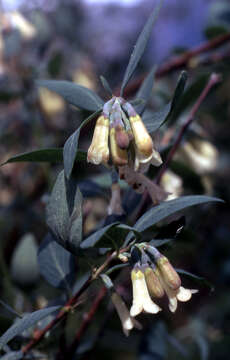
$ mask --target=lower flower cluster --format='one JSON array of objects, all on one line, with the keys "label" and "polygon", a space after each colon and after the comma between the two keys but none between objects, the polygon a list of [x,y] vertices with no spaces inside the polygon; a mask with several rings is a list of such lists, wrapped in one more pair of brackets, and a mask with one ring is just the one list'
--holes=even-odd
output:
[{"label": "lower flower cluster", "polygon": [[142,243],[141,252],[141,259],[135,259],[131,275],[133,294],[133,303],[129,312],[124,302],[117,293],[112,299],[121,320],[124,332],[127,335],[132,328],[141,326],[134,318],[142,312],[156,314],[162,310],[159,305],[154,302],[153,299],[158,299],[158,300],[166,295],[168,298],[169,306],[169,310],[174,313],[177,309],[178,301],[185,302],[191,299],[192,295],[198,292],[198,290],[192,289],[187,289],[182,286],[180,277],[167,258],[160,253],[155,247],[148,245]]}]

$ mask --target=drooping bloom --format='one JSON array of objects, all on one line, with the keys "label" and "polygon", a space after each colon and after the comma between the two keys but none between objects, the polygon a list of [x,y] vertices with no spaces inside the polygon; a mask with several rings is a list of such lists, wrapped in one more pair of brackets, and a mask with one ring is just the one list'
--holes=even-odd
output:
[{"label": "drooping bloom", "polygon": [[[162,290],[167,294],[169,301],[169,308],[171,312],[175,312],[177,308],[177,301],[185,302],[191,299],[192,294],[198,293],[198,290],[192,289],[187,289],[181,286],[181,280],[178,274],[171,264],[167,258],[160,253],[157,249],[152,246],[148,246],[148,251],[154,258],[155,262],[156,263],[152,265],[154,269],[154,273],[157,277],[159,281],[158,286],[159,288],[159,282]],[[157,296],[154,293],[153,296]],[[150,286],[149,283],[148,281],[148,286]]]},{"label": "drooping bloom", "polygon": [[159,166],[163,163],[159,153],[154,149],[153,141],[144,124],[140,116],[136,112],[132,105],[130,103],[126,102],[123,106],[129,117],[129,120],[131,127],[134,139],[135,157],[135,168],[134,166],[135,171],[145,172],[148,168],[150,164],[155,166]]},{"label": "drooping bloom", "polygon": [[92,141],[87,154],[87,161],[97,165],[103,163],[107,163],[109,159],[109,142],[108,144],[109,138],[109,119],[106,115],[101,115],[97,120],[95,127]]},{"label": "drooping bloom", "polygon": [[153,302],[149,294],[148,289],[146,282],[144,273],[142,271],[139,267],[137,267],[132,270],[131,275],[133,291],[133,301],[132,306],[130,310],[130,315],[134,317],[141,313],[143,311],[154,314],[158,313],[161,309],[158,305]]},{"label": "drooping bloom", "polygon": [[129,331],[133,329],[135,325],[134,319],[131,317],[128,309],[125,303],[119,294],[115,292],[112,293],[111,299],[115,308],[116,308],[118,314],[121,321],[124,334],[127,336],[129,335]]}]

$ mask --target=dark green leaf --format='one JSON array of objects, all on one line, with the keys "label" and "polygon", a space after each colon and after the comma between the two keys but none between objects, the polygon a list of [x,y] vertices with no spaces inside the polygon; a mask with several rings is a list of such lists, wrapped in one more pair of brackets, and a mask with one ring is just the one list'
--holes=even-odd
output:
[{"label": "dark green leaf", "polygon": [[[44,149],[36,150],[29,152],[17,155],[8,159],[7,161],[0,165],[2,166],[9,163],[22,162],[47,162],[51,163],[62,162],[63,160],[63,149],[61,148],[47,148],[49,149]],[[83,151],[78,150],[76,156],[76,160],[81,161],[85,161],[86,159],[86,153]]]},{"label": "dark green leaf", "polygon": [[130,58],[123,80],[120,93],[121,97],[123,95],[123,91],[134,72],[143,54],[152,31],[153,26],[156,20],[163,1],[161,0],[160,0],[158,4],[150,16],[143,29],[138,38],[135,46]]},{"label": "dark green leaf", "polygon": [[75,258],[70,252],[66,250],[56,242],[53,238],[51,234],[48,234],[42,243],[39,248],[38,255],[38,261],[40,269],[40,272],[45,279],[53,286],[59,288],[63,288],[70,292],[70,289],[73,284],[76,275],[74,271],[75,269]]},{"label": "dark green leaf", "polygon": [[183,275],[185,275],[192,278],[194,280],[198,283],[202,285],[203,285],[207,286],[212,292],[214,289],[214,287],[209,281],[202,277],[196,275],[190,272],[186,271],[182,269],[175,269],[177,272]]},{"label": "dark green leaf", "polygon": [[39,320],[43,319],[51,313],[55,311],[59,308],[59,306],[55,306],[53,307],[45,308],[26,315],[23,318],[19,320],[8,329],[0,338],[0,349],[17,335],[22,333],[25,330],[31,327],[36,324]]},{"label": "dark green leaf", "polygon": [[63,170],[58,176],[50,197],[47,207],[47,223],[51,231],[54,236],[56,241],[60,243],[65,248],[76,253],[80,243],[82,239],[82,196],[75,180],[71,178],[68,181],[65,177]]},{"label": "dark green leaf", "polygon": [[168,201],[163,202],[159,205],[153,207],[149,210],[138,220],[134,226],[135,229],[141,232],[149,228],[157,223],[162,220],[175,213],[188,207],[200,204],[211,202],[223,202],[222,200],[214,197],[194,195],[195,196],[185,196],[175,199]]},{"label": "dark green leaf", "polygon": [[205,29],[205,35],[208,40],[209,38],[209,40],[221,35],[227,34],[229,30],[226,26],[219,24],[215,25],[209,26]]},{"label": "dark green leaf", "polygon": [[147,129],[150,134],[154,132],[160,128],[167,118],[170,112],[171,106],[171,102],[170,102],[159,110],[155,112],[149,112],[143,115],[142,118],[143,121]]},{"label": "dark green leaf", "polygon": [[71,174],[78,151],[78,142],[81,129],[86,125],[94,118],[99,114],[101,110],[99,110],[91,115],[86,119],[84,120],[80,126],[67,140],[64,145],[63,153],[64,165],[65,174],[67,178],[68,180]]},{"label": "dark green leaf", "polygon": [[156,66],[154,65],[152,69],[143,82],[137,93],[135,98],[138,99],[142,99],[144,100],[143,103],[135,106],[135,111],[136,109],[137,113],[141,115],[143,112],[146,106],[146,105],[150,98],[152,93],[153,86],[155,75],[156,70]]},{"label": "dark green leaf", "polygon": [[113,95],[112,89],[111,88],[107,80],[102,76],[100,76],[100,79],[103,86],[105,90],[108,94],[108,95],[112,97]]},{"label": "dark green leaf", "polygon": [[91,90],[80,85],[78,85],[72,82],[67,81],[53,80],[37,80],[36,83],[38,86],[45,87],[51,91],[55,92],[64,98],[67,102],[80,108],[85,110],[92,111],[96,111],[102,108],[104,102],[98,95]]},{"label": "dark green leaf", "polygon": [[[95,232],[84,240],[80,245],[81,249],[85,249],[96,246],[98,247],[102,247],[104,246],[104,242],[102,245],[100,240],[104,237],[108,236],[107,234],[110,229],[118,225],[120,223],[116,222],[115,222],[104,227]],[[109,243],[109,247],[113,247],[113,244],[111,239],[110,237],[107,239]]]},{"label": "dark green leaf", "polygon": [[186,71],[182,71],[178,79],[176,87],[173,98],[169,103],[165,105],[159,110],[155,112],[152,112],[152,114],[147,114],[142,117],[146,127],[148,129],[149,133],[153,133],[154,132],[173,116],[177,108],[180,103],[187,79],[187,73]]}]

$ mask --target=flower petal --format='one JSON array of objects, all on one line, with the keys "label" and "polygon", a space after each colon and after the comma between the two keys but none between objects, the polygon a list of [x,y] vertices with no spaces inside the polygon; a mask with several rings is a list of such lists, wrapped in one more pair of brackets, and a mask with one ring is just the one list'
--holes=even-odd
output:
[{"label": "flower petal", "polygon": [[182,302],[185,302],[191,299],[192,294],[198,292],[198,290],[195,290],[187,289],[181,286],[178,291],[177,295],[177,299]]}]

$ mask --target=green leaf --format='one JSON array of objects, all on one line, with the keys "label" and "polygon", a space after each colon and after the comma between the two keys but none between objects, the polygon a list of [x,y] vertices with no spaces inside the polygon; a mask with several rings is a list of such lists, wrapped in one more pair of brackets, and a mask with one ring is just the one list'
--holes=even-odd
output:
[{"label": "green leaf", "polygon": [[71,178],[69,180],[65,178],[64,171],[59,174],[53,189],[47,206],[47,223],[56,241],[61,245],[68,250],[77,254],[80,243],[82,239],[82,196],[75,180]]},{"label": "green leaf", "polygon": [[108,94],[109,96],[113,97],[113,93],[111,88],[108,82],[105,78],[106,77],[100,76],[100,79],[103,86],[105,90]]},{"label": "green leaf", "polygon": [[72,171],[78,150],[78,142],[81,129],[86,125],[99,114],[100,114],[101,110],[98,110],[91,115],[86,119],[84,120],[80,126],[67,140],[64,145],[63,153],[64,165],[64,169],[67,179],[69,179],[72,172]]},{"label": "green leaf", "polygon": [[202,285],[203,285],[207,286],[212,292],[214,290],[214,286],[207,280],[203,277],[198,276],[190,272],[186,271],[182,269],[176,269],[178,268],[174,269],[180,274],[185,275],[192,278],[193,279],[198,283]]},{"label": "green leaf", "polygon": [[[63,160],[63,148],[48,148],[46,149],[35,150],[33,151],[24,153],[16,155],[10,158],[6,161],[0,165],[1,166],[2,166],[9,163],[22,162],[42,162],[55,163],[62,162]],[[85,161],[87,157],[86,152],[78,150],[76,155],[76,159],[74,160],[81,161]]]},{"label": "green leaf", "polygon": [[180,103],[181,102],[182,94],[183,94],[187,79],[187,73],[186,71],[182,71],[178,79],[173,98],[172,99],[169,103],[165,105],[159,110],[151,114],[144,114],[142,118],[149,133],[153,133],[154,132],[158,129],[167,121],[174,116],[175,111]]},{"label": "green leaf", "polygon": [[208,26],[204,31],[205,35],[208,40],[210,40],[218,36],[223,35],[228,33],[229,29],[225,26],[220,24],[215,24],[217,25]]},{"label": "green leaf", "polygon": [[164,0],[160,0],[158,4],[154,10],[151,14],[142,31],[138,38],[135,46],[130,58],[123,80],[120,93],[120,96],[123,96],[123,91],[134,72],[143,54],[152,31],[152,28],[158,16],[158,14]]},{"label": "green leaf", "polygon": [[101,109],[104,103],[102,99],[95,93],[91,90],[82,86],[69,81],[51,80],[37,80],[36,83],[38,86],[45,87],[51,91],[55,92],[61,96],[69,103],[81,109],[91,111],[96,111]]},{"label": "green leaf", "polygon": [[153,207],[149,210],[138,220],[134,226],[134,228],[140,232],[142,232],[147,229],[154,225],[160,221],[175,213],[188,207],[200,204],[211,202],[223,202],[223,200],[214,197],[194,195],[195,196],[185,196],[175,199],[169,201],[163,202],[159,205]]},{"label": "green leaf", "polygon": [[146,106],[146,105],[150,98],[152,93],[153,85],[155,77],[156,67],[156,65],[154,65],[152,69],[143,82],[137,93],[135,97],[135,99],[142,99],[144,100],[143,103],[136,106],[135,107],[136,112],[141,115],[143,112]]},{"label": "green leaf", "polygon": [[[101,247],[105,245],[100,243],[100,241],[107,233],[110,229],[118,225],[120,223],[116,222],[111,224],[110,224],[98,230],[88,237],[80,244],[80,248],[83,249],[87,249],[91,247]],[[109,244],[109,247],[113,247],[112,241],[109,236],[108,240]]]},{"label": "green leaf", "polygon": [[76,276],[75,269],[75,258],[70,252],[66,250],[56,242],[53,238],[51,234],[48,234],[40,245],[38,253],[38,261],[41,275],[53,286],[59,288],[65,288],[69,293],[72,286]]},{"label": "green leaf", "polygon": [[32,313],[26,315],[21,319],[17,320],[17,322],[12,325],[0,338],[0,349],[5,345],[17,335],[22,333],[25,330],[31,327],[37,323],[39,321],[47,316],[51,313],[54,312],[59,309],[59,306],[52,306],[54,307],[50,307],[36,311]]},{"label": "green leaf", "polygon": [[22,316],[14,310],[11,306],[7,304],[2,300],[0,298],[0,303],[6,310],[12,314],[17,316],[17,317],[21,318]]}]

